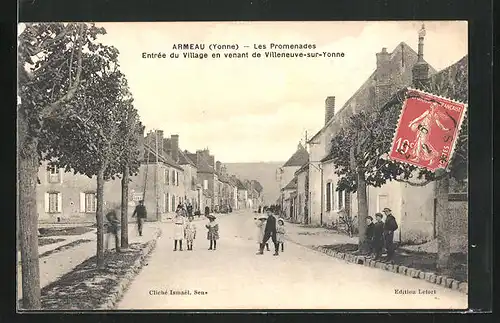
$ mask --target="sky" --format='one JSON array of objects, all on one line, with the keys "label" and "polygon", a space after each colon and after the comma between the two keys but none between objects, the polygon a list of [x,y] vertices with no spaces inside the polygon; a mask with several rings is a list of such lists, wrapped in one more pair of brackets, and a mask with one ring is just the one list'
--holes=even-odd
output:
[{"label": "sky", "polygon": [[[179,22],[96,23],[106,29],[107,34],[99,38],[101,42],[115,46],[120,52],[119,59],[121,70],[126,76],[138,110],[147,131],[154,129],[163,130],[165,135],[178,134],[180,147],[193,152],[206,147],[222,163],[247,162],[286,161],[295,151],[299,141],[304,141],[305,134],[314,135],[324,125],[325,100],[327,96],[335,96],[337,112],[371,74],[376,66],[376,54],[385,46],[390,53],[402,40],[417,52],[418,34],[422,21],[408,22]],[[254,52],[254,44],[303,44],[316,44],[316,50],[302,50],[302,52],[343,52],[345,57],[329,58],[294,58],[274,59],[266,58],[230,59],[226,58],[210,59],[212,52],[205,48],[209,59],[143,59],[142,52],[162,52],[168,55],[173,52],[173,44],[200,44],[238,44],[240,52]],[[438,72],[467,55],[467,23],[462,21],[424,22],[426,31],[424,57]],[[280,51],[283,52],[300,52],[300,50]]]}]

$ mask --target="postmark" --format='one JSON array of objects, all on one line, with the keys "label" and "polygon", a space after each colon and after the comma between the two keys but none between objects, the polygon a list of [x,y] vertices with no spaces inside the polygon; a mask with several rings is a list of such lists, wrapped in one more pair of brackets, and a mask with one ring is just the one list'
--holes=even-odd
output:
[{"label": "postmark", "polygon": [[453,155],[455,146],[462,122],[466,112],[467,104],[415,89],[408,89],[407,96],[402,109],[389,156],[390,159],[434,171],[440,168],[446,169]]}]

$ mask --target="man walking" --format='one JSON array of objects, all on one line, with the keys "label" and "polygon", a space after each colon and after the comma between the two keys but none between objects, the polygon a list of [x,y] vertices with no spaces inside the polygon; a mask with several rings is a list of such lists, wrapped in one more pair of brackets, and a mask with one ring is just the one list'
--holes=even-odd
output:
[{"label": "man walking", "polygon": [[147,211],[144,205],[144,201],[140,199],[139,204],[140,205],[137,205],[132,215],[132,217],[136,217],[137,215],[137,226],[139,234],[139,236],[142,236],[142,231],[144,219],[147,217]]},{"label": "man walking", "polygon": [[392,213],[391,209],[387,208],[383,208],[383,212],[386,216],[386,218],[384,226],[384,235],[385,245],[387,252],[387,260],[392,260],[394,253],[395,249],[393,241],[394,237],[394,231],[398,229],[398,226],[395,218],[392,214]]},{"label": "man walking", "polygon": [[264,231],[264,237],[260,245],[260,249],[258,253],[256,253],[262,255],[264,247],[269,239],[270,238],[271,238],[275,247],[275,251],[274,256],[278,256],[278,250],[279,246],[277,240],[277,236],[276,219],[272,212],[268,209],[267,212],[268,215],[265,228]]},{"label": "man walking", "polygon": [[375,260],[377,260],[381,257],[382,250],[384,243],[383,230],[384,232],[384,223],[382,220],[383,216],[380,212],[375,214],[376,221],[373,227],[372,248]]}]

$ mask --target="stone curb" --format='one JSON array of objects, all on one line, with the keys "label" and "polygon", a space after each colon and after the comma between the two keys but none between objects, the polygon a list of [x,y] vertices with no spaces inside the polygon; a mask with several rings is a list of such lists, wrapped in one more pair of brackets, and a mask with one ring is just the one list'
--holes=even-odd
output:
[{"label": "stone curb", "polygon": [[347,253],[339,252],[319,246],[310,246],[299,243],[293,240],[288,237],[287,240],[304,247],[311,249],[348,262],[366,266],[368,267],[377,268],[413,278],[425,280],[431,283],[435,284],[458,291],[462,293],[468,294],[468,283],[459,281],[445,276],[441,276],[431,272],[426,272],[409,267],[389,264],[364,257],[366,256],[358,256]]},{"label": "stone curb", "polygon": [[114,309],[123,296],[125,292],[128,288],[130,284],[135,277],[140,271],[147,260],[149,256],[155,248],[157,243],[157,239],[161,236],[162,232],[158,227],[153,235],[153,239],[148,242],[146,246],[142,250],[142,254],[128,270],[118,283],[118,285],[110,292],[109,296],[105,298],[102,304],[99,309],[102,310],[110,310]]}]

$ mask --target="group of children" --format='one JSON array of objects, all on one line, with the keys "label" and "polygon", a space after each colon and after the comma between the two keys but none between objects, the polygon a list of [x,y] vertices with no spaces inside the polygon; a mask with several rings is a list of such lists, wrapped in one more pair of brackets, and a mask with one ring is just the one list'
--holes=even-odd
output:
[{"label": "group of children", "polygon": [[[188,251],[193,251],[193,243],[196,237],[196,226],[193,222],[193,215],[187,215],[187,221],[185,221],[186,216],[181,207],[177,209],[176,216],[174,219],[174,251],[178,251],[177,247],[179,244],[179,250],[182,251],[183,249],[182,244],[183,240],[186,240],[186,246]],[[217,222],[215,216],[209,214],[207,217],[209,219],[209,223],[205,226],[207,229],[207,238],[210,242],[209,250],[216,250],[217,241],[219,238],[219,227]]]},{"label": "group of children", "polygon": [[394,235],[394,231],[398,229],[398,226],[394,216],[392,215],[392,211],[388,208],[384,208],[382,212],[386,214],[386,219],[384,223],[382,213],[375,213],[375,220],[374,224],[372,216],[367,216],[366,242],[370,256],[374,257],[375,259],[379,259],[382,254],[382,250],[385,248],[387,252],[387,260],[392,260],[395,250],[393,241]]},{"label": "group of children", "polygon": [[[281,252],[284,252],[284,238],[286,233],[285,224],[283,218],[279,218],[276,225],[276,239],[277,249],[281,246]],[[269,216],[263,215],[255,218],[258,231],[257,238],[257,242],[260,248],[261,243],[262,244],[265,237],[266,222]],[[270,251],[268,241],[265,242],[265,247],[267,251]]]}]

